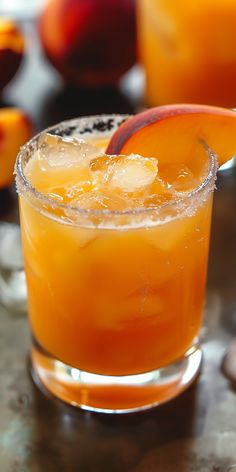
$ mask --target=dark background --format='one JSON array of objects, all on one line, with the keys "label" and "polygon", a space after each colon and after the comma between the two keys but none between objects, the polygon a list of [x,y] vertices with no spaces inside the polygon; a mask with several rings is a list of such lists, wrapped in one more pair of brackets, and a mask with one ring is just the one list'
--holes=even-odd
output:
[{"label": "dark background", "polygon": [[[27,356],[29,341],[26,317],[11,313],[2,307],[0,313],[0,472],[9,472],[183,472],[227,472],[236,461],[236,403],[235,386],[224,377],[221,367],[224,354],[236,332],[236,221],[235,217],[236,195],[236,178],[233,172],[227,172],[219,177],[214,209],[205,323],[206,327],[203,341],[204,361],[200,378],[184,394],[167,404],[145,413],[118,416],[86,413],[47,398],[33,385],[28,373]],[[133,113],[142,106],[140,101],[142,81],[137,71],[124,81],[121,88],[110,88],[92,92],[84,89],[77,90],[63,86],[57,75],[47,64],[40,53],[34,26],[30,23],[25,26],[30,46],[30,51],[17,77],[6,90],[3,96],[2,106],[19,106],[25,109],[35,122],[35,130],[39,130],[64,119],[86,114],[113,112]],[[17,202],[14,189],[0,192],[0,219],[7,221],[17,220]]]}]

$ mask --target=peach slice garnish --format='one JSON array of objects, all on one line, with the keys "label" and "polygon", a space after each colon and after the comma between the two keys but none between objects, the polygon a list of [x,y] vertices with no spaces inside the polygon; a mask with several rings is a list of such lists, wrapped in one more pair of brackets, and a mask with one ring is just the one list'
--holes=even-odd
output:
[{"label": "peach slice garnish", "polygon": [[216,154],[218,159],[219,165],[222,165],[236,155],[236,112],[226,109],[217,107],[201,105],[181,104],[175,104],[173,105],[162,106],[149,109],[130,118],[119,127],[112,137],[106,151],[107,154],[127,154],[135,153],[145,156],[158,157],[158,165],[167,165],[177,163],[185,164],[197,159],[199,144],[204,141]]},{"label": "peach slice garnish", "polygon": [[9,186],[13,180],[13,172],[15,160],[21,146],[26,143],[32,135],[33,128],[30,119],[26,116],[24,112],[16,108],[2,108],[0,111],[0,189]]}]

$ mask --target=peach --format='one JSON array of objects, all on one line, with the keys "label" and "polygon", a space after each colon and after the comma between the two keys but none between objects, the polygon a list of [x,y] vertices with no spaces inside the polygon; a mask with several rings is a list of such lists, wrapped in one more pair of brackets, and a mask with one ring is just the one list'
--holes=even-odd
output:
[{"label": "peach", "polygon": [[159,163],[164,164],[169,164],[177,162],[186,163],[197,151],[199,142],[204,141],[217,155],[220,166],[236,155],[236,114],[234,111],[222,108],[204,105],[178,104],[152,108],[145,111],[130,118],[120,126],[113,136],[105,153],[112,154],[125,154],[136,153],[146,156],[150,156],[159,158]]},{"label": "peach", "polygon": [[22,34],[14,22],[10,20],[4,18],[0,18],[0,90],[12,79],[18,69],[24,54],[24,40]]},{"label": "peach", "polygon": [[68,82],[89,87],[103,86],[116,83],[119,79],[134,63],[136,58],[135,0],[50,0],[42,14],[39,24],[39,29],[43,47],[48,58],[55,67]]},{"label": "peach", "polygon": [[33,127],[30,119],[26,116],[24,112],[16,108],[0,108],[0,188],[8,187],[13,182],[13,172],[15,160],[20,147],[32,136]]}]

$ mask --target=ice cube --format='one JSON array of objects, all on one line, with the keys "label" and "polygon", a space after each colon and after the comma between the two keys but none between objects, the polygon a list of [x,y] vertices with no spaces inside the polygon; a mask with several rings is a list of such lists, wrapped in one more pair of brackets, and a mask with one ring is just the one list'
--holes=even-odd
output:
[{"label": "ice cube", "polygon": [[102,172],[105,174],[111,166],[119,160],[121,156],[113,156],[104,154],[103,156],[96,156],[96,158],[91,160],[90,163],[90,168],[92,172]]},{"label": "ice cube", "polygon": [[187,191],[192,189],[194,188],[196,184],[196,180],[191,170],[186,166],[182,166],[178,173],[177,174],[176,178],[173,182],[172,184],[175,190],[181,192]]},{"label": "ice cube", "polygon": [[120,157],[121,156],[114,156],[106,155],[106,154],[95,158],[90,161],[90,169],[92,173],[93,179],[93,184],[95,189],[103,188],[106,184],[112,171],[113,167],[115,163]]},{"label": "ice cube", "polygon": [[[182,249],[187,245],[189,240],[193,239],[194,225],[196,224],[196,220],[186,216],[182,218],[178,218],[168,222],[169,223],[162,224],[155,228],[150,228],[146,233],[146,237],[147,241],[151,244],[151,246],[162,251],[169,253],[170,260],[181,260],[182,254]],[[166,263],[166,258],[163,262],[163,270]],[[174,255],[171,255],[171,251],[175,250]],[[176,263],[174,263],[172,267],[176,267]]]},{"label": "ice cube", "polygon": [[145,196],[145,198],[144,202],[146,207],[155,207],[167,202],[168,202],[173,199],[173,191],[171,186],[158,177],[157,177],[153,183],[149,188],[149,194]]},{"label": "ice cube", "polygon": [[79,196],[75,199],[70,202],[72,206],[92,210],[102,210],[107,209],[112,210],[119,211],[127,209],[128,205],[127,199],[125,199],[118,195],[112,194],[108,192],[103,192],[96,190],[91,191],[83,194]]},{"label": "ice cube", "polygon": [[94,145],[91,144],[82,139],[78,139],[67,137],[62,137],[46,133],[40,137],[38,148],[39,150],[39,158],[42,170],[50,170],[50,168],[87,167],[91,160],[102,154],[101,150]]},{"label": "ice cube", "polygon": [[106,209],[107,207],[106,202],[102,195],[95,191],[91,191],[86,193],[79,196],[75,199],[70,202],[72,206],[84,209]]},{"label": "ice cube", "polygon": [[161,169],[160,173],[163,179],[172,186],[172,188],[178,192],[183,192],[188,191],[195,187],[197,183],[195,177],[193,173],[187,165],[183,164],[174,163],[167,166]]},{"label": "ice cube", "polygon": [[121,156],[113,165],[110,173],[108,177],[109,184],[114,188],[116,188],[124,192],[129,193],[141,191],[152,184],[157,176],[158,170],[158,163],[157,159],[153,158],[147,158],[134,154],[127,156]]}]

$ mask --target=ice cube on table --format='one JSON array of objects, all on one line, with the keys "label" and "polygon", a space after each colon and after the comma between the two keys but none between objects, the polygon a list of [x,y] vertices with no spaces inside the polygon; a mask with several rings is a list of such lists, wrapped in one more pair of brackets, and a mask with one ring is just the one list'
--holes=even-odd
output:
[{"label": "ice cube on table", "polygon": [[52,168],[84,167],[89,165],[90,161],[96,157],[103,155],[102,151],[94,145],[91,144],[82,139],[77,139],[69,137],[64,137],[53,135],[49,133],[45,133],[40,137],[38,145],[39,159],[41,162],[41,168],[46,171]]},{"label": "ice cube on table", "polygon": [[122,156],[113,164],[108,180],[109,184],[114,188],[116,188],[124,192],[129,193],[141,191],[153,183],[158,173],[158,162],[156,158],[147,158],[134,154],[126,156]]}]

